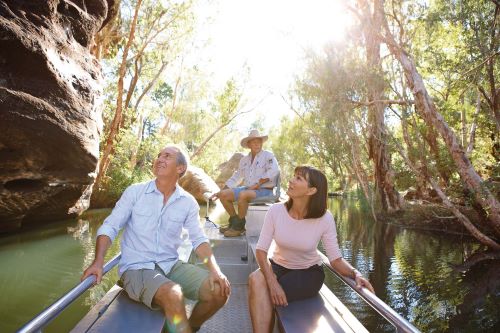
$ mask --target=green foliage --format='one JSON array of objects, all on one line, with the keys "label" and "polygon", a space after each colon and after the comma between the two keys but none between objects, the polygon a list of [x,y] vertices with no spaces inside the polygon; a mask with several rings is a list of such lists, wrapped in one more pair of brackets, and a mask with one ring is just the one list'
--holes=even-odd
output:
[{"label": "green foliage", "polygon": [[[223,87],[215,87],[209,74],[203,72],[200,66],[185,66],[182,61],[188,56],[192,46],[190,38],[196,25],[192,2],[157,2],[150,0],[144,2],[140,14],[136,35],[128,61],[125,82],[129,83],[139,70],[137,85],[131,88],[131,103],[124,109],[125,125],[119,136],[108,174],[110,195],[120,193],[128,184],[150,178],[150,164],[158,149],[167,142],[175,142],[185,147],[190,154],[197,153],[192,161],[215,179],[218,165],[228,159],[235,151],[242,150],[239,144],[241,134],[236,131],[235,121],[245,105],[244,86],[250,74],[249,67],[242,68],[243,73],[227,80]],[[283,118],[278,126],[270,130],[270,141],[266,144],[276,155],[282,169],[282,178],[285,182],[291,175],[295,166],[302,164],[316,165],[327,173],[332,190],[348,189],[358,181],[356,167],[365,173],[372,189],[373,167],[368,155],[368,130],[371,125],[366,104],[370,88],[376,85],[382,88],[386,99],[412,99],[412,94],[405,81],[397,61],[382,47],[382,72],[366,65],[366,51],[360,26],[354,26],[346,42],[328,44],[320,52],[307,52],[305,71],[299,74],[290,95],[290,104],[298,115],[292,118]],[[429,3],[393,0],[386,2],[389,23],[395,25],[399,40],[415,59],[426,86],[444,119],[460,138],[463,129],[466,133],[464,145],[468,145],[470,129],[475,120],[477,125],[474,148],[470,155],[474,167],[484,179],[498,177],[500,167],[497,159],[498,133],[484,95],[476,118],[478,86],[489,92],[490,86],[485,58],[489,54],[485,46],[491,45],[491,30],[494,5],[491,1],[452,1],[437,0]],[[393,142],[399,142],[417,164],[426,166],[431,176],[450,188],[460,187],[461,182],[446,145],[415,112],[414,107],[395,104],[385,110],[388,135],[396,141],[386,139],[397,189],[402,191],[416,185],[416,177],[399,155]],[[114,114],[117,74],[121,55],[126,41],[125,37],[115,46],[116,58],[106,58],[103,63],[106,79],[104,107],[104,123],[109,124]],[[121,36],[126,37],[136,1],[122,1],[119,27]],[[149,91],[145,90],[163,63],[168,63],[168,68]],[[265,119],[261,117],[248,124],[248,128],[264,129]],[[404,140],[401,120],[403,116],[407,124],[409,143]],[[500,69],[496,66],[493,72],[494,77],[500,77]],[[105,127],[101,142],[105,139],[109,127]],[[125,95],[129,88],[126,84]]]}]

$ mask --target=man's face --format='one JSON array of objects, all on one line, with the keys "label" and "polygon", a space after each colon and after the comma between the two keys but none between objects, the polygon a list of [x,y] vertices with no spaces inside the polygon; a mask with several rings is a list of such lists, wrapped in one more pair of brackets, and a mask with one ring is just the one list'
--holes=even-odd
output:
[{"label": "man's face", "polygon": [[263,142],[261,138],[256,138],[248,141],[248,146],[251,150],[253,152],[259,152],[262,148]]},{"label": "man's face", "polygon": [[177,164],[177,156],[178,150],[174,147],[166,147],[160,151],[157,157],[154,162],[153,167],[153,172],[156,177],[175,177],[179,175],[183,170],[184,166],[180,165],[179,167]]}]

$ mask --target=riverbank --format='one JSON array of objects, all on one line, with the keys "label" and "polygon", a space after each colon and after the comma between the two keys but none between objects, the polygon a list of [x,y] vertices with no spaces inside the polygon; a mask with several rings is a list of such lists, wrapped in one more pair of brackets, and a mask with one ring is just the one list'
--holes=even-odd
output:
[{"label": "riverbank", "polygon": [[[407,228],[424,230],[428,231],[458,235],[468,236],[472,237],[469,233],[448,208],[441,204],[437,203],[423,203],[415,201],[405,202],[404,210],[388,213],[381,213],[377,214],[377,218],[382,221],[389,224],[400,226]],[[457,206],[461,213],[463,214],[484,233],[492,237],[491,229],[483,217],[475,210],[471,207],[465,206]]]}]

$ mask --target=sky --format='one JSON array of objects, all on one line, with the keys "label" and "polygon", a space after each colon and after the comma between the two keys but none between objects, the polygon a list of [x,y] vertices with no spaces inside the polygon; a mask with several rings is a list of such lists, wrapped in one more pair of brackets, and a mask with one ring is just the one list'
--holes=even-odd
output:
[{"label": "sky", "polygon": [[216,84],[222,87],[226,80],[233,76],[240,77],[246,64],[250,70],[250,78],[245,87],[245,94],[247,102],[247,109],[255,107],[255,111],[240,117],[238,122],[248,125],[261,115],[266,129],[278,124],[281,116],[294,114],[284,100],[294,80],[294,76],[302,71],[304,66],[303,58],[307,49],[320,50],[328,41],[338,41],[344,38],[345,27],[351,22],[351,18],[341,4],[341,0],[251,0],[215,0],[205,2],[200,6],[198,16],[211,18],[209,23],[201,19],[203,26],[199,28],[201,38],[209,42],[200,55],[206,61],[204,69],[212,74]]}]

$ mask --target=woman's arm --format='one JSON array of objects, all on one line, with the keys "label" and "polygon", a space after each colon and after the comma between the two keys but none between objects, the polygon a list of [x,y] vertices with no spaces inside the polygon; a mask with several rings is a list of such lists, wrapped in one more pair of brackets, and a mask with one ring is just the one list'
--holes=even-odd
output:
[{"label": "woman's arm", "polygon": [[363,286],[370,290],[373,293],[375,293],[373,288],[369,281],[363,277],[359,271],[358,271],[344,259],[341,257],[330,262],[330,264],[337,272],[346,277],[349,277],[355,280],[357,288],[359,288]]},{"label": "woman's arm", "polygon": [[276,276],[272,270],[272,268],[267,256],[267,252],[259,249],[256,249],[256,259],[260,269],[263,274],[265,278],[266,282],[271,298],[273,305],[278,306],[288,306],[286,296],[281,286],[277,280]]}]

